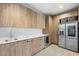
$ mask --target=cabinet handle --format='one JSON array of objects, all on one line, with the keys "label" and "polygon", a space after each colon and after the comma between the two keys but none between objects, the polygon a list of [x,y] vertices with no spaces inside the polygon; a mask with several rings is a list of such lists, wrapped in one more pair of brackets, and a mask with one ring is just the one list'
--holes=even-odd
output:
[{"label": "cabinet handle", "polygon": [[33,41],[32,39],[31,41]]},{"label": "cabinet handle", "polygon": [[42,46],[41,43],[40,46]]},{"label": "cabinet handle", "polygon": [[27,40],[27,42],[31,42],[29,41]]}]

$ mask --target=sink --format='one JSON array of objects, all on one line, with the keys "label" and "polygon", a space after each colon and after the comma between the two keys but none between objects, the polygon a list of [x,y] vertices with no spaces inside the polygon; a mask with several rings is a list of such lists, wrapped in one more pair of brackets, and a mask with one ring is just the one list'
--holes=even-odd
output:
[{"label": "sink", "polygon": [[10,40],[5,40],[5,42],[9,41]]},{"label": "sink", "polygon": [[18,40],[16,37],[14,40]]}]

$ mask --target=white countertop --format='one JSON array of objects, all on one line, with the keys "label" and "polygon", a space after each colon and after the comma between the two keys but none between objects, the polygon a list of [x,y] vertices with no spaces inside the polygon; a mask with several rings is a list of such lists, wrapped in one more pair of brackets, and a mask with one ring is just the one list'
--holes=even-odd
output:
[{"label": "white countertop", "polygon": [[[0,38],[1,40],[0,39],[0,44],[2,44],[14,42],[22,40],[30,39],[40,37],[48,36],[48,34],[38,34],[36,35],[25,35],[27,36],[24,35],[16,37],[10,38],[6,37],[4,38]],[[18,39],[19,40],[14,40],[14,39]],[[4,41],[7,40],[9,41]]]}]

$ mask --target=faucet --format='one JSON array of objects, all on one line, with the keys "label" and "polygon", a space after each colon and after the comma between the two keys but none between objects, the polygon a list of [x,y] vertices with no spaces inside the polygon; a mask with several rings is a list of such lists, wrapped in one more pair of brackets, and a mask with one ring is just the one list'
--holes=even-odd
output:
[{"label": "faucet", "polygon": [[[12,31],[10,28],[10,38],[13,38]],[[6,42],[10,40],[5,40]]]},{"label": "faucet", "polygon": [[13,37],[12,32],[12,30],[10,30],[10,38],[12,38]]},{"label": "faucet", "polygon": [[[11,28],[10,33],[10,38],[13,38],[14,37],[12,32],[13,32]],[[14,38],[14,40],[19,40],[16,38]]]}]

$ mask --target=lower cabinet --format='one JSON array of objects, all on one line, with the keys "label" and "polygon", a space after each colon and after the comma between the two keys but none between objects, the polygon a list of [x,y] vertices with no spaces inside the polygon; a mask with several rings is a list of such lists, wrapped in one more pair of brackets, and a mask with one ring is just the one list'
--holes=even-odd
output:
[{"label": "lower cabinet", "polygon": [[22,56],[27,56],[28,54],[28,47],[27,43],[28,45],[27,40],[22,41],[23,43],[22,54]]},{"label": "lower cabinet", "polygon": [[18,41],[10,43],[4,44],[0,44],[0,56],[29,56],[33,55],[38,52],[44,48],[44,38],[42,37],[39,38],[27,39],[26,40]]},{"label": "lower cabinet", "polygon": [[14,45],[15,49],[15,53],[16,51],[15,55],[18,56],[22,56],[22,52],[23,46],[23,41],[18,41],[16,42],[15,43],[15,47]]},{"label": "lower cabinet", "polygon": [[40,37],[39,40],[39,48],[38,46],[39,50],[42,50],[44,47],[44,37]]},{"label": "lower cabinet", "polygon": [[[31,56],[32,55],[32,39],[25,40],[27,41],[27,56]],[[26,48],[25,49],[26,49]],[[25,50],[26,51],[26,50]]]},{"label": "lower cabinet", "polygon": [[16,56],[16,42],[12,42],[11,44],[10,42],[10,52],[11,54],[9,55],[14,56]]},{"label": "lower cabinet", "polygon": [[33,49],[33,54],[37,53],[38,52],[42,49],[44,48],[44,40],[41,36],[40,38],[37,38],[33,39],[33,43],[32,41],[33,47],[32,45]]},{"label": "lower cabinet", "polygon": [[37,38],[33,39],[32,46],[32,54],[36,54],[34,53],[38,52],[39,48],[38,49],[39,45],[39,41],[38,38],[36,39]]},{"label": "lower cabinet", "polygon": [[10,44],[1,44],[0,47],[0,55],[2,56],[6,56],[10,55]]}]

